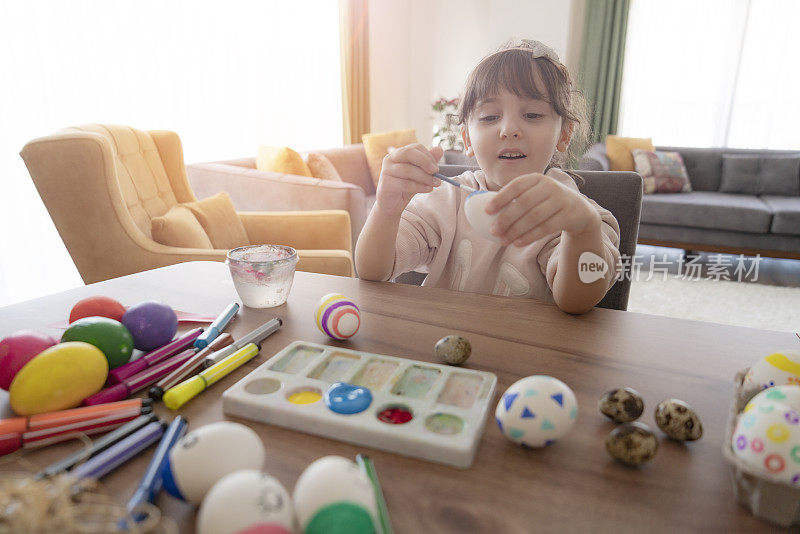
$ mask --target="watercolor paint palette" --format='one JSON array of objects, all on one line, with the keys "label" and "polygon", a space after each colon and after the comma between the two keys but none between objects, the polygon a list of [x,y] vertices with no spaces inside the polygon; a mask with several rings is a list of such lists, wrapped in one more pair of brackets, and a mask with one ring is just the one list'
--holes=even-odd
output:
[{"label": "watercolor paint palette", "polygon": [[[226,414],[276,425],[335,439],[463,468],[472,464],[496,387],[497,377],[491,373],[297,341],[290,344],[223,393],[223,409]],[[355,402],[357,413],[343,413],[337,399],[350,408]]]}]

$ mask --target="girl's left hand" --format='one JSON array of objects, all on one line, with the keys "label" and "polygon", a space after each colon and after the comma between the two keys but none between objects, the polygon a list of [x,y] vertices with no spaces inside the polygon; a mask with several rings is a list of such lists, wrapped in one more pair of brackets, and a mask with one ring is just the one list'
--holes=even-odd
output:
[{"label": "girl's left hand", "polygon": [[552,178],[540,173],[534,173],[519,176],[504,186],[486,206],[486,213],[491,214],[499,213],[491,229],[492,233],[500,238],[504,245],[526,246],[553,233],[563,231],[574,234],[580,234],[593,228],[599,228],[601,221],[599,214],[584,196]]}]

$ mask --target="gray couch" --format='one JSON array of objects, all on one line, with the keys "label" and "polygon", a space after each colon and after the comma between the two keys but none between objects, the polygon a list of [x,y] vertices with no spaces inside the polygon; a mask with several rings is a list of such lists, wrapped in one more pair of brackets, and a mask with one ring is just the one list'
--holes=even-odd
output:
[{"label": "gray couch", "polygon": [[[658,151],[678,151],[683,158],[693,191],[685,193],[644,195],[639,232],[639,243],[696,250],[800,259],[800,151],[753,150],[710,148],[655,147]],[[592,146],[580,160],[579,170],[609,170],[609,165],[604,143]]]}]

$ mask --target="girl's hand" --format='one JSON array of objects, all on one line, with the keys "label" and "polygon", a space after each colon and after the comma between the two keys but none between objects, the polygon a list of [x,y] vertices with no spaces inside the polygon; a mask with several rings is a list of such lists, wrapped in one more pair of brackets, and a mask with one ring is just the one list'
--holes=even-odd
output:
[{"label": "girl's hand", "polygon": [[376,205],[384,214],[399,215],[403,211],[415,194],[430,192],[441,184],[440,180],[431,175],[438,171],[438,162],[443,153],[443,148],[435,147],[429,150],[421,144],[417,143],[400,148],[385,157],[383,163],[377,189]]},{"label": "girl's hand", "polygon": [[491,229],[492,233],[500,238],[504,245],[513,244],[517,246],[525,246],[552,233],[563,231],[574,234],[580,234],[585,231],[599,227],[601,221],[599,215],[585,197],[552,178],[540,173],[519,176],[504,186],[486,206],[486,213],[491,214],[500,212]]}]

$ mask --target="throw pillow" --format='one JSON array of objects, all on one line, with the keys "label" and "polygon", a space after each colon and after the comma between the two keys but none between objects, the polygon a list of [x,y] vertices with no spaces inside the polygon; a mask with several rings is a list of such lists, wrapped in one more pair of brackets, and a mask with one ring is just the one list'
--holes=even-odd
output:
[{"label": "throw pillow", "polygon": [[364,134],[362,138],[367,158],[372,179],[376,187],[380,176],[383,159],[389,152],[389,149],[399,148],[417,142],[415,130],[411,129],[379,133]]},{"label": "throw pillow", "polygon": [[312,177],[312,173],[304,161],[299,153],[287,147],[277,147],[259,146],[256,164],[256,168],[260,171],[266,171]]},{"label": "throw pillow", "polygon": [[635,164],[633,160],[632,150],[637,149],[653,151],[654,147],[650,138],[633,138],[621,137],[614,135],[608,135],[606,138],[606,151],[609,161],[611,171],[635,171]]},{"label": "throw pillow", "polygon": [[246,231],[237,213],[227,192],[223,191],[213,196],[196,202],[184,204],[195,216],[208,236],[214,249],[231,249],[250,244]]},{"label": "throw pillow", "polygon": [[759,158],[759,194],[764,195],[789,196],[800,196],[800,155],[778,155],[774,156],[763,156]]},{"label": "throw pillow", "polygon": [[342,182],[342,179],[335,167],[327,157],[318,152],[309,152],[307,156],[306,162],[310,170],[312,176],[319,179]]},{"label": "throw pillow", "polygon": [[724,193],[747,194],[754,195],[758,194],[758,156],[750,155],[722,154],[722,173],[719,191]]},{"label": "throw pillow", "polygon": [[638,149],[634,149],[632,153],[635,165],[635,171],[642,176],[644,184],[644,193],[648,194],[657,193],[670,193],[691,192],[691,184],[681,155],[677,152],[649,151]]},{"label": "throw pillow", "polygon": [[187,248],[212,249],[212,244],[204,229],[190,209],[180,205],[175,205],[164,215],[152,218],[151,223],[151,231],[153,240],[164,245],[176,247]]}]

